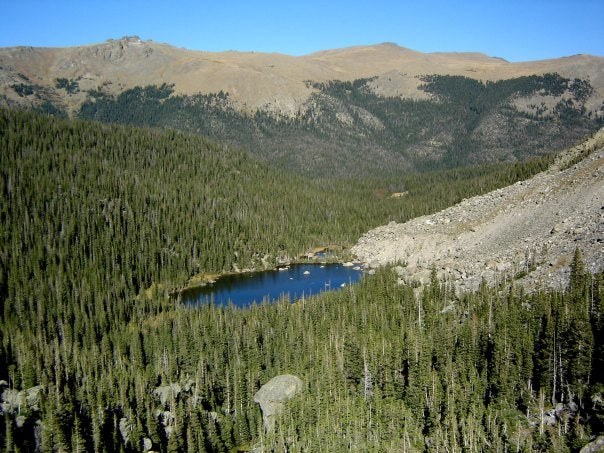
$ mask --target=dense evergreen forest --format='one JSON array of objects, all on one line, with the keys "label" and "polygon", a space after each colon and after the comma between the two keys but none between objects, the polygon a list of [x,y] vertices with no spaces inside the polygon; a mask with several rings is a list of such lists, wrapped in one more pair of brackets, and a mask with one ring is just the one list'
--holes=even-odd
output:
[{"label": "dense evergreen forest", "polygon": [[[90,100],[83,105],[77,114],[80,118],[143,126],[165,127],[192,132],[242,146],[260,157],[284,168],[295,169],[314,175],[338,175],[395,174],[412,169],[418,170],[441,169],[505,160],[525,159],[535,154],[544,154],[570,145],[600,127],[603,119],[586,111],[584,105],[593,90],[588,81],[567,79],[555,73],[485,83],[470,78],[455,76],[428,76],[423,79],[421,89],[430,94],[432,99],[416,100],[379,96],[371,87],[375,79],[362,79],[350,82],[308,83],[315,91],[300,114],[292,118],[258,110],[252,116],[242,113],[232,105],[227,92],[191,96],[175,95],[171,86],[164,85],[132,88],[114,97],[97,90],[89,93]],[[514,106],[517,99],[527,99],[537,94],[557,98],[557,104],[551,108],[535,105],[525,111]]]},{"label": "dense evergreen forest", "polygon": [[[373,226],[435,211],[469,196],[526,178],[548,165],[548,159],[435,172],[375,180],[306,179],[259,163],[241,150],[171,130],[144,129],[54,118],[34,113],[0,110],[0,172],[2,180],[0,248],[0,438],[5,451],[244,451],[260,445],[267,451],[574,451],[602,430],[604,276],[586,274],[577,250],[569,289],[525,294],[509,281],[468,294],[458,294],[434,276],[429,286],[413,288],[399,284],[393,270],[384,269],[355,286],[296,303],[261,304],[246,310],[208,305],[190,309],[179,305],[169,294],[196,273],[259,266],[299,254],[318,244],[349,244]],[[289,403],[271,433],[266,433],[253,394],[269,379],[281,373],[293,373],[304,381],[305,391]],[[390,193],[407,190],[407,197],[391,198]]]},{"label": "dense evergreen forest", "polygon": [[[179,281],[198,271],[218,272],[260,265],[262,257],[274,263],[277,258],[293,258],[313,247],[331,244],[349,245],[370,228],[393,221],[399,222],[444,208],[472,195],[485,192],[526,178],[548,166],[548,158],[513,164],[498,164],[466,169],[407,175],[389,179],[363,180],[309,179],[274,169],[251,158],[243,151],[194,136],[171,131],[150,130],[53,119],[31,113],[2,110],[2,137],[3,215],[9,227],[2,245],[12,260],[27,259],[33,251],[40,270],[62,261],[61,256],[79,256],[78,270],[83,265],[114,270],[115,276],[126,275],[136,291],[154,282]],[[390,193],[407,191],[405,198],[391,199]],[[92,246],[112,253],[104,255]]]}]

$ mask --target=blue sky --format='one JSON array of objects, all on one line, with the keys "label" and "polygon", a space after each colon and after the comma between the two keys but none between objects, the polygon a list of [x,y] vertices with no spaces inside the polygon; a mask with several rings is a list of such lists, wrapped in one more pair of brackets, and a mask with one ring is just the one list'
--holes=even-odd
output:
[{"label": "blue sky", "polygon": [[174,1],[152,0],[0,0],[0,8],[3,18],[0,30],[0,47],[23,45],[55,47],[89,44],[130,35],[196,50],[219,51],[228,50],[272,52],[300,55],[333,48],[390,42],[422,52],[445,51],[476,51],[514,61],[524,61],[559,57],[582,53],[604,56],[604,0],[481,0],[459,1],[427,0],[409,1],[379,0],[363,1],[353,0],[309,1],[197,0]]}]

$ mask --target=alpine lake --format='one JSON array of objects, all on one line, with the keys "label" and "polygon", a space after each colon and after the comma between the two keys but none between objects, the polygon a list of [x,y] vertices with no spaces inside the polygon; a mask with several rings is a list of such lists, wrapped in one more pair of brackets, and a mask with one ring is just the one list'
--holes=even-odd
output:
[{"label": "alpine lake", "polygon": [[232,303],[235,307],[244,308],[267,301],[271,303],[287,297],[292,302],[326,291],[338,290],[359,281],[363,274],[362,268],[356,265],[335,263],[313,264],[294,264],[272,270],[244,273],[229,274],[220,277],[214,282],[201,286],[185,290],[179,294],[183,303],[190,307],[211,303],[220,306],[225,306]]}]

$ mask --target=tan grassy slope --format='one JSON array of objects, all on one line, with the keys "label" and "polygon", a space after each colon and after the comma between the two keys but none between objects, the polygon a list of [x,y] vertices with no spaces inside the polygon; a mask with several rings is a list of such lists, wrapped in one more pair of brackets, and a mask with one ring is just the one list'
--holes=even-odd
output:
[{"label": "tan grassy slope", "polygon": [[[151,41],[143,41],[135,36],[86,46],[63,48],[41,48],[21,47],[0,49],[0,93],[18,100],[8,86],[21,80],[22,74],[37,85],[53,87],[57,78],[78,79],[81,91],[100,88],[116,93],[135,86],[166,83],[175,85],[176,93],[194,94],[227,91],[240,109],[251,111],[260,108],[291,114],[297,113],[313,91],[306,81],[350,80],[378,76],[373,88],[380,94],[418,98],[426,95],[417,89],[419,82],[417,75],[436,74],[461,75],[483,80],[495,80],[557,71],[563,77],[589,79],[596,91],[589,109],[598,107],[604,98],[604,58],[582,55],[550,60],[521,63],[510,63],[503,60],[476,53],[421,53],[391,44],[355,47],[325,51],[299,57],[273,53],[213,52],[193,51]],[[84,92],[68,97],[68,104],[75,109],[85,98]]]},{"label": "tan grassy slope", "polygon": [[[372,266],[396,263],[401,277],[405,281],[428,281],[432,267],[436,269],[440,276],[456,282],[459,288],[476,288],[483,278],[492,283],[505,276],[511,277],[532,287],[536,284],[559,287],[566,284],[571,260],[575,248],[579,247],[588,268],[592,272],[604,270],[604,129],[600,129],[591,139],[561,154],[556,164],[529,180],[480,196],[465,200],[457,205],[435,214],[418,218],[403,224],[390,224],[373,230],[364,235],[353,249],[353,253]],[[566,168],[573,159],[588,152],[592,153],[578,163]]]}]

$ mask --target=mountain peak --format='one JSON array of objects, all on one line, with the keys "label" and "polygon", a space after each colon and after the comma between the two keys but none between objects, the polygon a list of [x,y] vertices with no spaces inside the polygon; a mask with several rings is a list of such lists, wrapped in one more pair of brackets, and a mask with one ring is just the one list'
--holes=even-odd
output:
[{"label": "mountain peak", "polygon": [[113,38],[107,39],[106,43],[107,42],[109,43],[114,42],[127,42],[132,43],[141,42],[143,41],[140,37],[136,35],[131,35],[133,36],[124,36],[120,38],[116,39],[111,39]]},{"label": "mountain peak", "polygon": [[376,45],[377,46],[385,47],[398,48],[404,48],[393,42],[383,42]]}]

